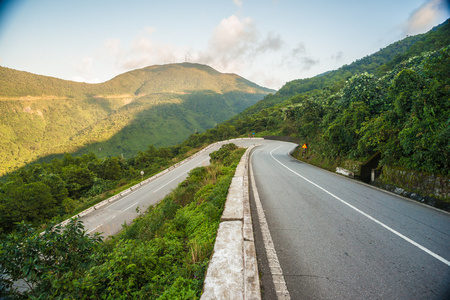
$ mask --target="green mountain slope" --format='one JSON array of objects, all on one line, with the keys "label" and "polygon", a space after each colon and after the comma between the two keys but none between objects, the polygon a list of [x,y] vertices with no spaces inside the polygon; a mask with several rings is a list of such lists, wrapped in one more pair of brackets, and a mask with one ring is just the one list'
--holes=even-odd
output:
[{"label": "green mountain slope", "polygon": [[115,155],[131,156],[140,150],[145,150],[149,144],[157,146],[169,146],[179,143],[195,132],[200,132],[230,118],[256,102],[272,91],[258,86],[234,74],[223,74],[205,65],[182,63],[147,67],[122,74],[104,83],[92,84],[73,82],[0,67],[0,174],[11,171],[17,167],[45,156],[67,152],[84,152],[92,151],[101,157]]},{"label": "green mountain slope", "polygon": [[450,22],[448,20],[427,33],[403,39],[373,54],[341,68],[313,78],[292,81],[287,83],[276,94],[271,94],[233,118],[227,123],[243,136],[255,131],[259,136],[270,135],[290,136],[302,142],[309,143],[308,151],[310,162],[332,169],[348,159],[362,162],[378,151],[381,155],[380,165],[448,176],[450,172],[450,147],[448,142],[450,135],[450,80]]},{"label": "green mountain slope", "polygon": [[329,93],[334,93],[340,90],[344,85],[347,79],[354,75],[367,72],[380,76],[391,70],[402,61],[417,55],[425,51],[434,51],[450,44],[450,21],[448,20],[426,33],[408,37],[390,45],[373,54],[357,60],[351,64],[342,66],[342,67],[311,78],[294,80],[286,83],[276,94],[267,96],[256,104],[246,109],[239,117],[253,114],[265,108],[271,107],[290,99],[294,96],[299,95],[306,96],[317,91]]}]

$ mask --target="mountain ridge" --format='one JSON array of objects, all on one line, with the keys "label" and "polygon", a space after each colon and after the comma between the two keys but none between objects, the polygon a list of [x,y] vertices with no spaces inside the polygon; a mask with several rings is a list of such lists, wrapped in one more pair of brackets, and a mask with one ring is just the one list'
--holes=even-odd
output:
[{"label": "mountain ridge", "polygon": [[[175,87],[184,91],[203,89],[211,89],[217,92],[227,92],[231,90],[229,85],[235,81],[243,80],[252,85],[246,88],[248,93],[273,92],[273,90],[259,86],[233,73],[222,73],[206,65],[186,62],[182,63],[149,66],[125,72],[116,76],[111,79],[101,83],[90,83],[71,81],[50,76],[40,75],[25,71],[21,71],[6,67],[0,66],[0,97],[15,97],[38,96],[48,95],[51,96],[91,96],[99,94],[111,95],[129,93],[139,94],[142,88],[151,89],[152,93],[173,91],[172,81],[168,79],[183,80],[182,84]],[[213,77],[222,77],[221,81],[215,83],[213,87],[206,85],[210,83]],[[209,77],[207,82],[203,79],[205,84],[198,80],[200,75],[205,76],[206,73]],[[157,83],[162,86],[149,85],[152,79],[158,79]],[[179,72],[183,68],[195,71],[193,72]],[[196,78],[187,81],[187,74]],[[157,76],[165,72],[165,77]]]},{"label": "mountain ridge", "polygon": [[[449,176],[449,153],[448,139],[450,135],[449,119],[450,53],[450,18],[428,32],[400,40],[371,55],[320,76],[290,81],[274,94],[269,95],[227,122],[228,126],[233,126],[238,134],[245,135],[252,131],[261,136],[282,136],[308,144],[309,162],[333,170],[338,166],[345,166],[347,160],[356,160],[362,162],[377,153],[381,154],[380,166],[392,167]],[[397,185],[406,188],[404,182]]]},{"label": "mountain ridge", "polygon": [[274,90],[261,87],[235,74],[225,74],[205,65],[189,63],[180,64],[155,65],[123,73],[105,82],[96,84],[81,83],[0,67],[0,112],[2,116],[0,120],[0,174],[11,171],[18,167],[42,157],[57,154],[80,151],[84,153],[91,151],[100,157],[121,155],[130,156],[150,145],[158,147],[176,145],[195,132],[200,132],[228,119]]},{"label": "mountain ridge", "polygon": [[434,27],[428,32],[408,37],[392,43],[388,45],[376,52],[356,60],[348,65],[346,64],[336,69],[325,72],[309,78],[299,79],[295,79],[287,82],[273,95],[269,95],[254,105],[249,107],[238,116],[233,118],[237,118],[247,116],[269,107],[280,104],[297,95],[311,93],[315,90],[327,90],[333,93],[341,89],[344,85],[347,79],[357,74],[368,72],[379,76],[391,70],[400,62],[426,51],[433,51],[450,44],[450,18]]}]

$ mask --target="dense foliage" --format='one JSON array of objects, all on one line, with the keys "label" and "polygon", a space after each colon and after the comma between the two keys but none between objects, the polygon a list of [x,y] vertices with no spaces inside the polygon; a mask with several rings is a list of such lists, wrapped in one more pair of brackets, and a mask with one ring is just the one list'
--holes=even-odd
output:
[{"label": "dense foliage", "polygon": [[213,249],[215,237],[231,180],[238,162],[244,151],[233,145],[226,145],[216,153],[212,153],[210,166],[193,169],[187,179],[167,197],[158,204],[150,208],[117,236],[102,244],[98,236],[87,235],[79,221],[72,221],[63,232],[59,227],[50,227],[42,236],[29,226],[22,223],[14,233],[8,235],[0,244],[0,271],[9,276],[0,280],[5,286],[11,288],[11,282],[22,278],[30,287],[29,291],[23,295],[18,291],[12,292],[17,298],[50,299],[198,299],[201,293],[206,268]]},{"label": "dense foliage", "polygon": [[[4,184],[0,183],[0,232],[10,232],[16,222],[25,221],[37,226],[53,219],[60,219],[84,209],[109,196],[111,192],[118,191],[134,183],[141,178],[140,171],[145,171],[146,177],[158,172],[174,163],[177,159],[171,150],[167,148],[157,149],[150,145],[147,151],[140,152],[128,161],[119,157],[99,159],[92,153],[77,157],[67,154],[61,159],[55,158],[50,163],[34,164],[20,169],[10,176]],[[183,148],[188,151],[191,148]]]},{"label": "dense foliage", "polygon": [[194,132],[202,132],[235,115],[259,100],[270,91],[233,74],[223,74],[205,65],[183,63],[149,67],[125,73],[103,83],[97,84],[77,83],[0,67],[0,150],[0,175],[11,172],[18,167],[36,160],[47,161],[58,154],[68,152],[79,155],[91,152],[100,157],[117,156],[121,155],[127,158],[144,149],[150,144],[160,147],[173,146],[181,142]]},{"label": "dense foliage", "polygon": [[19,169],[0,182],[0,234],[10,232],[13,228],[15,223],[25,221],[37,226],[52,220],[61,220],[81,211],[110,196],[138,182],[141,178],[140,172],[144,170],[145,178],[155,174],[183,159],[197,151],[201,148],[214,142],[234,137],[238,134],[232,125],[220,125],[201,134],[197,133],[192,135],[182,143],[175,146],[157,148],[153,145],[147,146],[147,150],[138,152],[128,159],[118,156],[99,158],[92,152],[78,156],[67,153],[61,158],[54,158],[50,162],[34,163]]},{"label": "dense foliage", "polygon": [[[87,235],[79,222],[73,221],[65,230],[51,226],[41,235],[45,223],[67,217],[139,181],[141,169],[148,177],[213,142],[239,136],[266,135],[292,136],[309,144],[308,157],[316,162],[333,164],[343,158],[363,160],[378,151],[382,156],[381,164],[446,175],[450,173],[450,25],[448,21],[426,34],[407,38],[340,69],[313,78],[291,81],[275,94],[269,94],[264,99],[229,121],[200,133],[189,134],[210,127],[243,109],[261,95],[254,92],[258,87],[242,79],[220,77],[224,82],[208,83],[212,91],[191,92],[193,81],[181,78],[180,94],[173,95],[169,81],[152,77],[158,70],[152,67],[127,73],[101,85],[81,84],[0,68],[1,111],[14,112],[0,124],[2,165],[10,168],[39,155],[52,153],[66,148],[65,139],[75,148],[90,143],[90,148],[18,169],[0,184],[0,234],[3,238],[0,248],[0,271],[9,276],[0,278],[3,287],[11,288],[9,280],[24,279],[30,288],[28,296],[35,299],[180,298],[198,298],[229,184],[242,151],[230,144],[211,155],[212,166],[194,169],[188,178],[169,196],[110,241],[103,243],[99,237]],[[194,79],[198,81],[207,72],[209,80],[220,74],[205,66],[183,64],[183,68],[195,69]],[[157,135],[176,146],[156,148],[147,144],[158,139]],[[182,130],[188,138],[181,143],[171,133]],[[223,89],[222,83],[234,81],[240,89]],[[166,66],[169,76],[179,76],[179,72]],[[58,120],[57,115],[66,110],[71,112]],[[52,96],[25,97],[50,92]],[[38,151],[52,144],[53,150]],[[142,135],[155,127],[157,132]],[[126,153],[127,158],[112,155]],[[155,90],[162,94],[147,94]]]},{"label": "dense foliage", "polygon": [[[147,175],[151,175],[172,164],[201,147],[215,141],[240,136],[288,135],[309,143],[309,158],[332,168],[341,159],[363,160],[378,151],[382,154],[381,164],[446,175],[450,173],[449,160],[450,121],[449,110],[450,63],[448,46],[414,56],[418,51],[439,47],[448,40],[450,25],[448,21],[426,34],[407,38],[353,64],[315,78],[290,82],[274,95],[270,95],[232,120],[201,133],[192,134],[182,143],[172,147],[158,148],[151,146],[131,158],[115,157],[99,158],[91,152],[76,158],[67,154],[50,162],[32,165],[18,170],[0,185],[0,232],[11,232],[14,223],[24,220],[37,226],[55,217],[60,218],[85,208],[113,193],[137,181],[141,169]],[[216,113],[207,96],[191,94],[185,96],[197,98],[185,102],[191,111],[204,110],[211,116]],[[182,111],[175,107],[157,110],[158,117],[165,119],[178,119]],[[124,130],[124,136],[145,131],[145,124],[158,122],[136,121],[137,127]],[[118,135],[110,141],[110,147],[123,151],[127,140]],[[240,98],[238,94],[233,94],[231,98],[237,104]],[[357,73],[362,70],[372,70],[373,73]],[[139,104],[131,103],[127,109],[131,109]],[[399,57],[407,59],[395,64]],[[206,71],[214,74],[211,68]],[[138,143],[137,135],[133,140]],[[141,139],[139,143],[147,142]]]},{"label": "dense foliage", "polygon": [[[0,271],[3,275],[0,279],[0,296],[9,295],[14,299],[28,298],[37,299],[47,299],[54,298],[55,291],[63,290],[66,283],[83,275],[85,270],[95,264],[97,258],[93,255],[100,248],[101,236],[97,235],[86,235],[82,223],[73,220],[63,229],[59,226],[52,226],[41,235],[27,223],[21,222],[14,233],[7,236],[0,244]],[[13,283],[21,280],[28,290],[23,296],[21,292],[14,291]]]},{"label": "dense foliage", "polygon": [[382,154],[381,164],[403,167],[414,170],[446,175],[450,173],[450,147],[448,142],[450,138],[450,89],[450,47],[445,47],[437,51],[424,53],[398,64],[394,69],[379,77],[373,74],[365,73],[351,76],[337,93],[332,93],[328,90],[316,90],[294,96],[284,104],[265,109],[256,114],[243,116],[231,122],[240,134],[247,134],[252,131],[257,131],[261,135],[291,135],[310,144],[309,150],[313,159],[322,162],[335,162],[340,158],[363,160],[378,151]]},{"label": "dense foliage", "polygon": [[339,91],[344,85],[347,80],[352,76],[366,72],[374,74],[379,77],[389,71],[393,70],[399,63],[412,57],[420,55],[422,52],[435,51],[450,44],[450,19],[430,31],[426,33],[408,37],[392,44],[371,55],[365,57],[342,67],[311,78],[293,80],[287,83],[275,94],[266,96],[263,100],[248,108],[240,114],[237,118],[257,113],[261,110],[266,108],[270,108],[286,101],[291,101],[291,98],[296,96],[309,97],[309,94],[324,93],[329,93],[333,94]]},{"label": "dense foliage", "polygon": [[[450,174],[450,122],[450,89],[450,52],[449,48],[450,22],[446,22],[426,34],[408,38],[383,49],[379,52],[340,69],[314,78],[289,82],[274,95],[269,95],[263,100],[243,112],[229,122],[240,135],[248,135],[254,131],[259,135],[289,135],[308,143],[310,157],[313,161],[333,167],[341,159],[349,159],[363,160],[378,151],[382,154],[382,165],[399,166],[414,170],[446,175]],[[419,53],[424,49],[433,51]]]}]

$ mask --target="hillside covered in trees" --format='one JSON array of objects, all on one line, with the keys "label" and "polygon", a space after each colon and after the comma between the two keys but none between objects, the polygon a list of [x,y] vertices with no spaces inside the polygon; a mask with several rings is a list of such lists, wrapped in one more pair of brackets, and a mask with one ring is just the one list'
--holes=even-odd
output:
[{"label": "hillside covered in trees", "polygon": [[[450,100],[450,46],[441,46],[448,41],[450,25],[448,21],[428,33],[400,41],[372,55],[378,60],[386,49],[390,49],[388,59],[371,73],[367,72],[360,73],[360,69],[372,64],[371,56],[364,58],[365,64],[360,61],[322,76],[290,82],[275,94],[270,94],[232,119],[202,133],[194,133],[181,143],[174,146],[157,148],[152,145],[130,157],[117,156],[104,158],[91,152],[80,156],[69,154],[46,163],[33,164],[19,169],[8,177],[0,187],[1,228],[3,232],[12,231],[14,222],[25,220],[37,226],[54,218],[62,218],[101,200],[105,197],[124,188],[140,179],[140,169],[149,176],[178,161],[202,147],[215,141],[241,136],[251,136],[253,132],[260,136],[273,135],[290,136],[309,144],[308,155],[309,161],[330,169],[346,159],[363,160],[377,152],[381,153],[381,165],[399,167],[417,171],[448,176],[450,172]],[[421,49],[427,50],[416,56],[417,42]],[[400,63],[392,64],[400,57],[405,58]],[[167,109],[167,114],[174,114],[173,110]],[[329,80],[322,80],[326,76],[331,76]],[[123,147],[119,142],[115,147]]]},{"label": "hillside covered in trees", "polygon": [[117,156],[131,157],[151,144],[157,147],[177,145],[194,132],[201,132],[235,115],[262,98],[271,91],[233,74],[223,74],[205,65],[186,63],[148,67],[124,73],[104,83],[92,84],[73,82],[0,67],[0,175],[10,172],[17,167],[46,156],[78,151],[78,154],[92,152],[100,157]]},{"label": "hillside covered in trees", "polygon": [[[17,232],[9,235],[21,221],[43,228],[50,220],[57,222],[139,181],[141,169],[149,176],[175,163],[214,141],[241,136],[266,135],[288,136],[309,144],[307,160],[330,169],[346,159],[362,161],[376,152],[381,154],[380,166],[390,166],[449,177],[450,172],[450,25],[448,21],[425,34],[407,38],[340,69],[313,78],[291,81],[275,94],[270,94],[232,119],[202,133],[194,133],[178,145],[157,148],[152,145],[130,157],[99,157],[93,152],[82,155],[66,154],[49,162],[31,164],[19,169],[0,182],[0,236],[7,237],[6,251],[16,251],[15,241],[40,237],[38,232],[23,223]],[[152,276],[144,283],[159,279],[152,271],[140,273],[138,256],[130,256],[128,267],[121,263],[133,243],[153,255],[153,248],[170,256],[168,265],[172,266],[187,258],[194,257],[183,270],[189,293],[199,293],[201,279],[211,248],[205,247],[196,258],[188,251],[187,257],[182,241],[190,233],[185,230],[187,220],[199,209],[199,215],[192,218],[203,222],[205,211],[220,217],[220,209],[211,191],[217,189],[210,183],[207,172],[203,168],[192,171],[191,180],[196,188],[194,192],[183,186],[188,201],[182,205],[174,198],[163,201],[161,206],[150,209],[149,215],[136,222],[131,228],[98,252],[100,241],[93,237],[85,236],[81,227],[77,232],[82,234],[74,248],[87,246],[82,266],[73,273],[70,268],[50,272],[38,286],[45,293],[49,284],[66,280],[67,293],[84,293],[94,284],[105,286],[122,295],[129,286],[121,283],[133,282],[136,277]],[[89,106],[93,103],[108,113],[138,107],[139,95],[147,95],[148,86],[142,84],[133,93],[128,104],[125,96],[81,92],[74,87],[74,97],[55,93],[53,101],[85,99],[79,102]],[[162,81],[159,93],[174,101],[173,106],[179,101],[194,111],[205,111],[210,114],[221,113],[207,105],[207,94],[226,96],[228,90],[213,90],[196,94],[180,88],[173,99]],[[41,96],[24,96],[27,92],[2,98],[1,103],[17,101],[39,101]],[[232,177],[231,162],[223,161],[224,166],[220,166],[214,174]],[[187,292],[182,282],[169,283],[167,290],[174,293]],[[173,107],[162,105],[163,119],[179,117]],[[104,274],[126,276],[114,288]],[[155,245],[147,240],[155,237],[155,232],[176,240],[159,240],[161,244]],[[148,291],[162,293],[159,282],[145,287]],[[40,113],[32,106],[24,111],[35,118],[41,118]],[[258,88],[242,79],[236,79],[237,84],[252,89]],[[124,86],[114,86],[114,93],[121,93],[128,89]],[[238,92],[234,92],[235,103],[241,103],[243,97]],[[148,236],[143,229],[152,226],[158,228]],[[218,184],[222,199],[226,193],[225,185]],[[175,214],[173,208],[180,208],[186,204],[187,210]],[[189,102],[187,97],[195,95],[200,101]],[[22,276],[16,265],[5,262]],[[111,145],[120,148],[120,144],[112,138]],[[57,240],[56,235],[50,232],[49,241]],[[201,232],[196,238],[212,237]],[[161,219],[168,220],[168,225],[163,227]],[[38,92],[39,83],[31,83]],[[162,244],[176,247],[158,248]],[[206,186],[195,185],[203,180]],[[250,95],[259,95],[255,89]],[[117,273],[108,273],[114,267]],[[224,153],[213,156],[216,160]],[[169,230],[180,229],[176,234]],[[174,275],[169,267],[167,274]],[[90,87],[80,84],[81,89]],[[52,258],[60,252],[48,256]],[[132,292],[140,293],[141,289]]]},{"label": "hillside covered in trees", "polygon": [[379,150],[382,156],[381,164],[402,167],[413,170],[445,175],[450,174],[450,88],[450,25],[448,20],[427,33],[407,38],[391,45],[374,54],[321,76],[288,82],[275,94],[269,95],[228,122],[240,135],[258,131],[260,135],[288,135],[309,144],[310,159],[324,166],[335,166],[339,160],[347,159],[364,160]]},{"label": "hillside covered in trees", "polygon": [[262,109],[274,106],[292,98],[297,95],[310,93],[314,91],[323,91],[332,94],[339,91],[351,76],[367,72],[375,75],[379,77],[391,70],[397,65],[403,61],[427,51],[434,51],[446,46],[450,45],[450,30],[449,19],[447,21],[426,33],[408,37],[390,45],[373,54],[357,60],[349,65],[345,65],[336,70],[332,70],[323,74],[310,78],[293,80],[287,83],[278,91],[273,95],[266,96],[263,100],[246,109],[239,117],[257,113]]},{"label": "hillside covered in trees", "polygon": [[[0,274],[8,276],[0,276],[0,297],[5,296],[9,299],[176,299],[196,299],[200,297],[209,260],[213,252],[214,244],[229,187],[240,159],[245,150],[233,144],[226,144],[219,150],[211,153],[211,165],[194,168],[190,173],[189,177],[159,203],[151,207],[130,225],[125,226],[120,233],[103,242],[100,235],[86,233],[82,223],[73,218],[65,227],[50,225],[45,232],[24,222],[16,226],[16,231],[4,236],[0,241]],[[30,288],[26,290],[14,288],[13,283],[21,280]]]}]

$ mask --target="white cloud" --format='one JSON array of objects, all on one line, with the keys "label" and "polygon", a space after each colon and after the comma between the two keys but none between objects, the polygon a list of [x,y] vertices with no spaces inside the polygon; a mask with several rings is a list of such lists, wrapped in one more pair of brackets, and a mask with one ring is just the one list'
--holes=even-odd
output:
[{"label": "white cloud", "polygon": [[121,43],[120,39],[114,38],[116,39],[110,39],[105,42],[105,47],[110,55],[114,55],[112,56],[119,54],[121,50]]},{"label": "white cloud", "polygon": [[94,58],[90,56],[89,56],[82,58],[81,61],[75,62],[73,65],[77,75],[73,76],[72,76],[71,80],[80,82],[93,83],[99,83],[102,81],[101,80],[93,74],[96,73],[96,72],[94,64]]},{"label": "white cloud", "polygon": [[149,37],[140,36],[135,38],[132,42],[130,49],[126,53],[125,57],[120,62],[121,66],[126,69],[132,69],[149,66],[154,64],[169,63],[180,62],[184,56],[184,51],[181,47],[174,45],[155,41]]},{"label": "white cloud", "polygon": [[301,69],[304,70],[309,70],[314,66],[318,64],[319,64],[319,60],[311,57],[305,56],[300,58],[301,65]]},{"label": "white cloud", "polygon": [[263,55],[269,51],[279,51],[284,44],[280,36],[271,32],[263,35],[258,29],[252,18],[241,18],[235,15],[231,15],[230,17],[222,19],[218,25],[214,30],[210,40],[208,48],[202,51],[198,51],[194,57],[194,61],[210,65],[215,68],[223,72],[229,72],[240,73],[248,68],[256,61],[263,58]]},{"label": "white cloud", "polygon": [[256,37],[256,33],[253,26],[251,18],[246,18],[243,20],[239,19],[236,15],[233,15],[228,18],[222,19],[219,25],[215,28],[211,42],[213,48],[220,53],[223,54],[230,51],[236,52],[245,52],[246,48],[250,45],[255,42]]},{"label": "white cloud", "polygon": [[449,14],[449,5],[448,0],[429,0],[412,13],[404,25],[403,32],[404,30],[404,34],[412,35],[425,32],[430,29],[444,16]]},{"label": "white cloud", "polygon": [[123,45],[119,39],[110,39],[105,42],[104,46],[104,50],[113,60],[118,68],[123,71],[128,71],[132,69],[142,68],[148,66],[158,64],[179,62],[184,58],[184,54],[186,51],[185,47],[181,47],[173,44],[159,42],[153,39],[152,35],[157,29],[153,27],[146,27],[127,45]]},{"label": "white cloud", "polygon": [[91,79],[87,79],[81,76],[74,76],[72,79],[72,81],[82,82],[96,84],[94,83],[99,83],[101,82],[100,79],[96,78]]},{"label": "white cloud", "polygon": [[342,51],[338,51],[336,54],[331,56],[331,59],[337,61],[341,61],[343,58],[343,53]]},{"label": "white cloud", "polygon": [[304,43],[302,42],[300,42],[292,51],[292,55],[295,56],[306,54],[306,48]]},{"label": "white cloud", "polygon": [[255,72],[251,74],[250,73],[251,80],[257,81],[258,84],[264,87],[267,87],[275,89],[279,89],[285,82],[278,76],[276,74],[270,73],[265,72],[261,70],[255,70]]},{"label": "white cloud", "polygon": [[263,53],[269,51],[277,51],[281,49],[284,43],[283,42],[280,35],[279,35],[272,33],[268,33],[266,37],[261,41],[257,48],[256,52],[259,53]]},{"label": "white cloud", "polygon": [[233,2],[236,6],[241,7],[243,3],[242,1],[238,0],[233,0]]},{"label": "white cloud", "polygon": [[97,79],[92,79],[93,74],[93,70],[92,70],[94,59],[91,57],[84,57],[79,61],[74,63],[74,68],[77,74],[71,79],[75,81],[94,83],[92,82],[96,80]]},{"label": "white cloud", "polygon": [[151,34],[155,32],[156,30],[156,28],[154,27],[145,27],[144,30],[146,33]]},{"label": "white cloud", "polygon": [[92,71],[92,68],[93,58],[89,57],[84,57],[81,62],[76,63],[75,66],[76,70],[80,73],[88,73]]},{"label": "white cloud", "polygon": [[[280,35],[272,32],[262,33],[251,18],[243,18],[236,15],[232,15],[227,18],[222,19],[213,31],[206,48],[202,49],[194,49],[187,46],[164,43],[154,38],[155,28],[151,27],[143,28],[128,45],[124,45],[119,39],[110,39],[105,42],[102,52],[114,61],[119,70],[126,71],[157,64],[178,63],[184,61],[186,56],[190,62],[207,64],[221,72],[232,72],[244,76],[253,64],[260,63],[268,52],[276,52],[282,50],[284,43]],[[273,79],[263,78],[266,82]]]}]

